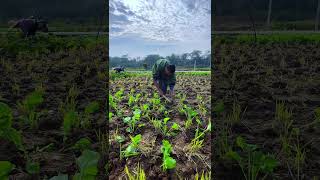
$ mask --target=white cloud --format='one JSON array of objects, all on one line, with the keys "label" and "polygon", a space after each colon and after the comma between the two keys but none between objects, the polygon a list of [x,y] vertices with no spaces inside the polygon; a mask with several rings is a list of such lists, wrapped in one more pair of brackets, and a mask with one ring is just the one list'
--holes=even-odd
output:
[{"label": "white cloud", "polygon": [[152,40],[164,42],[178,42],[207,41],[204,43],[210,42],[211,24],[211,12],[210,14],[211,4],[210,0],[110,0],[109,3],[110,25],[110,38],[135,35],[136,36],[148,40]]}]

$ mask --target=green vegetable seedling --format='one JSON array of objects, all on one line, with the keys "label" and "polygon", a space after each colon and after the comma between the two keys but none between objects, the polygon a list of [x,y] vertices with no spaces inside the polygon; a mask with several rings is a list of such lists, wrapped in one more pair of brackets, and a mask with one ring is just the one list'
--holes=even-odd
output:
[{"label": "green vegetable seedling", "polygon": [[7,180],[9,179],[9,175],[11,171],[15,168],[15,165],[8,161],[0,161],[0,180]]},{"label": "green vegetable seedling", "polygon": [[176,166],[176,160],[174,158],[170,157],[170,154],[172,150],[172,147],[168,140],[163,140],[162,142],[161,151],[163,154],[163,161],[162,165],[163,171],[166,171],[168,169],[174,169]]},{"label": "green vegetable seedling", "polygon": [[139,134],[134,137],[130,136],[131,142],[131,144],[124,150],[126,151],[123,151],[124,156],[127,157],[135,156],[139,154],[138,149],[140,143],[142,138],[141,134]]}]

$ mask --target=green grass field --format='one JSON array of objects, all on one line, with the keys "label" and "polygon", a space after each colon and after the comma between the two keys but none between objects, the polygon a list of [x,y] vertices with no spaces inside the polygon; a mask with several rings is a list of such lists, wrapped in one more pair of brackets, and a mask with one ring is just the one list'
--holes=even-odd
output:
[{"label": "green grass field", "polygon": [[[275,34],[277,33],[270,35],[257,35],[257,43],[263,44],[268,43],[277,43],[281,42],[286,43],[295,43],[293,42],[300,43],[319,43],[320,41],[320,34],[296,34],[292,33],[288,34]],[[218,44],[223,43],[235,43],[233,42],[240,43],[251,43],[255,42],[255,36],[253,35],[238,35],[234,36],[230,35],[222,35],[218,36],[214,36],[214,43]]]}]

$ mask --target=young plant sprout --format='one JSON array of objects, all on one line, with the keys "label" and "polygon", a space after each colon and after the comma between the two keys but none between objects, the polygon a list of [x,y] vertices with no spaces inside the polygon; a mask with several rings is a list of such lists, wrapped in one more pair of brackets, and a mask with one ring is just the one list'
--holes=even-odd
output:
[{"label": "young plant sprout", "polygon": [[136,109],[133,113],[133,116],[131,117],[127,117],[123,119],[123,122],[129,125],[129,127],[125,130],[128,132],[133,133],[135,129],[136,125],[136,123],[140,120],[141,116],[141,111],[140,109]]},{"label": "young plant sprout", "polygon": [[161,152],[163,153],[163,162],[161,166],[162,166],[164,172],[165,171],[169,169],[174,169],[176,166],[176,160],[170,156],[172,149],[172,147],[168,140],[162,140]]},{"label": "young plant sprout", "polygon": [[36,129],[38,126],[38,121],[41,114],[41,113],[36,111],[37,107],[44,101],[43,96],[43,92],[41,91],[35,91],[28,95],[27,95],[25,99],[20,103],[18,103],[18,106],[19,108],[22,112],[22,119],[23,119],[25,123],[29,124],[32,127],[30,128]]},{"label": "young plant sprout", "polygon": [[209,120],[209,123],[207,127],[204,131],[201,132],[199,129],[199,126],[196,130],[195,136],[194,139],[192,139],[191,143],[189,145],[189,149],[191,153],[195,153],[196,152],[202,148],[204,139],[200,139],[208,132],[211,132],[211,123]]},{"label": "young plant sprout", "polygon": [[232,150],[227,153],[227,157],[232,158],[230,159],[236,160],[239,165],[246,180],[254,180],[258,179],[258,176],[263,173],[265,175],[260,178],[260,179],[264,179],[266,178],[268,174],[272,173],[279,163],[278,162],[272,155],[267,155],[262,152],[257,150],[257,146],[252,144],[247,144],[243,138],[239,136],[238,138],[237,136],[236,142],[237,146],[241,148],[244,153],[244,155],[238,153]]},{"label": "young plant sprout", "polygon": [[81,127],[86,128],[90,128],[91,126],[90,118],[91,114],[96,113],[99,109],[99,103],[95,101],[90,103],[85,107],[85,109],[83,114],[83,118],[81,122]]},{"label": "young plant sprout", "polygon": [[136,169],[137,169],[136,172],[131,173],[128,168],[129,167],[125,166],[125,173],[127,176],[129,180],[146,180],[146,177],[145,172],[139,164],[138,162],[138,165]]},{"label": "young plant sprout", "polygon": [[170,118],[167,117],[163,119],[163,121],[155,119],[152,119],[151,121],[153,125],[156,128],[154,129],[160,130],[161,133],[165,136],[169,136],[174,135],[177,133],[174,133],[180,129],[180,127],[177,123],[173,123],[171,127],[169,128],[167,125],[167,124],[170,119]]},{"label": "young plant sprout", "polygon": [[122,150],[124,157],[128,157],[135,156],[139,154],[140,154],[139,150],[138,148],[142,138],[141,134],[139,134],[134,137],[130,136],[131,142],[131,143],[123,152]]}]

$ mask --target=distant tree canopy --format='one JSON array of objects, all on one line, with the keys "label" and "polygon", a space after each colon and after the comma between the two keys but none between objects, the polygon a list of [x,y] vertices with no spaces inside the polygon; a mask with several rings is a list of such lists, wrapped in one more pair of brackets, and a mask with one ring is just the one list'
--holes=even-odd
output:
[{"label": "distant tree canopy", "polygon": [[112,67],[123,66],[127,68],[129,67],[134,68],[142,68],[151,69],[154,63],[161,58],[165,58],[169,60],[172,64],[174,64],[179,67],[194,67],[195,61],[196,63],[196,67],[210,67],[211,56],[211,52],[209,51],[203,52],[196,50],[192,51],[194,52],[188,53],[184,53],[180,55],[174,54],[167,56],[163,57],[159,55],[153,54],[155,55],[149,55],[142,59],[138,58],[132,58],[134,59],[127,58],[129,57],[125,55],[120,57],[110,57],[110,62],[109,60],[110,66],[109,65],[110,69]]},{"label": "distant tree canopy", "polygon": [[71,19],[80,21],[84,19],[97,19],[106,9],[106,1],[100,0],[53,0],[49,1],[39,0],[2,0],[0,7],[0,21],[6,22],[10,19],[28,17],[32,15],[37,16],[41,16],[49,19]]},{"label": "distant tree canopy", "polygon": [[[234,16],[246,18],[248,17],[248,11],[251,7],[252,11],[252,14],[256,20],[265,20],[267,16],[269,0],[217,0],[212,2],[214,7],[213,12],[216,16]],[[272,5],[272,19],[278,21],[293,21],[310,19],[314,19],[315,15],[316,15],[317,3],[318,0],[273,0]]]}]

